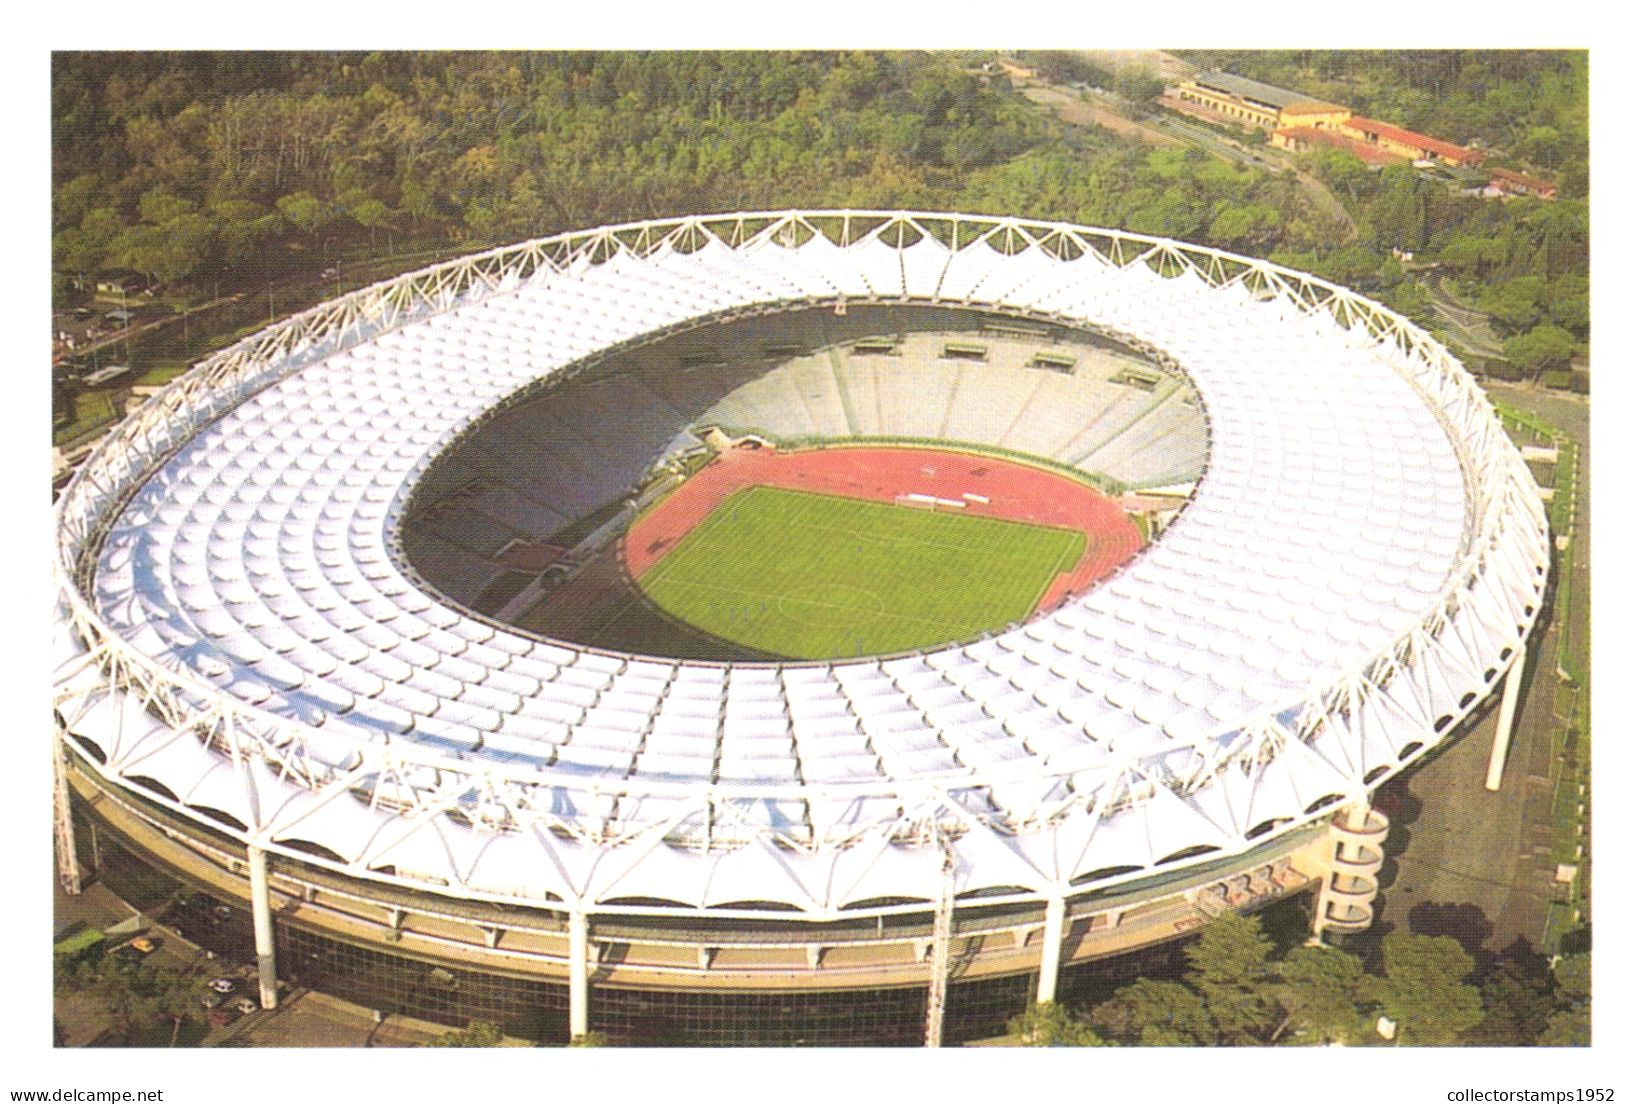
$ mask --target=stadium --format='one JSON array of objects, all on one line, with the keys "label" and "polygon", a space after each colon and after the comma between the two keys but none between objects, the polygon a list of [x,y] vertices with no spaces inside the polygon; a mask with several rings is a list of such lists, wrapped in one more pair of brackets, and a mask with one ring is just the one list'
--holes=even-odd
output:
[{"label": "stadium", "polygon": [[995,1035],[1022,1008],[1166,953],[1216,915],[1310,894],[1317,934],[1369,926],[1387,827],[1370,794],[1501,701],[1497,750],[1504,753],[1525,645],[1544,595],[1549,533],[1537,487],[1477,384],[1432,337],[1363,296],[1257,259],[1119,231],[963,214],[834,211],[673,218],[563,234],[442,264],[358,291],[274,325],[197,365],[129,417],[89,457],[57,502],[54,674],[58,862],[70,886],[89,846],[109,882],[206,892],[231,916],[206,937],[257,960],[266,1005],[289,982],[451,1025],[478,1018],[550,1043],[593,1031],[626,1043],[944,1045]]}]

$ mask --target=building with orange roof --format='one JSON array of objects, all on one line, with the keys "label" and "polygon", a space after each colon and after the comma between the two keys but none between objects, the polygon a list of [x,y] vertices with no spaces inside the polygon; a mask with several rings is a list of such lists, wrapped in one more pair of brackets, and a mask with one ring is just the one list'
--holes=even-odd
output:
[{"label": "building with orange roof", "polygon": [[1383,122],[1358,116],[1350,116],[1339,127],[1343,134],[1358,141],[1370,144],[1412,160],[1436,161],[1453,167],[1462,165],[1477,166],[1482,164],[1485,158],[1483,153]]},{"label": "building with orange roof", "polygon": [[1295,153],[1307,152],[1315,148],[1331,148],[1350,153],[1369,165],[1385,166],[1406,161],[1405,156],[1366,142],[1358,141],[1337,130],[1313,128],[1308,125],[1278,128],[1271,136],[1271,145]]},{"label": "building with orange roof", "polygon": [[1559,190],[1555,183],[1537,178],[1505,168],[1493,168],[1488,170],[1491,180],[1491,187],[1495,194],[1513,194],[1531,196],[1545,200],[1556,199]]}]

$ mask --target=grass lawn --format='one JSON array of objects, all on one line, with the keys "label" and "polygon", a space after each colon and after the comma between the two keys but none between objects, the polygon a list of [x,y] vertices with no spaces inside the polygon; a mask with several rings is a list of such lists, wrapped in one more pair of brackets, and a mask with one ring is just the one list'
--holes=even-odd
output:
[{"label": "grass lawn", "polygon": [[1075,566],[1086,547],[1084,535],[1070,530],[760,486],[732,494],[638,581],[647,596],[667,613],[716,637],[788,658],[815,659],[904,651],[971,637],[1029,615],[1055,575]]},{"label": "grass lawn", "polygon": [[118,412],[109,393],[102,391],[87,391],[75,397],[75,416],[72,422],[53,428],[53,445],[65,448],[73,447],[107,424],[117,420]]}]

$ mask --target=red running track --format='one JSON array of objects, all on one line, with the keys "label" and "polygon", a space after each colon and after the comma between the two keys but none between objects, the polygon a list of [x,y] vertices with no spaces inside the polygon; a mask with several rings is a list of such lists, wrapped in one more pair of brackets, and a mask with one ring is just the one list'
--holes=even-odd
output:
[{"label": "red running track", "polygon": [[[626,565],[633,578],[639,578],[673,548],[730,494],[750,486],[763,485],[883,502],[911,493],[965,501],[964,513],[1073,529],[1088,535],[1086,550],[1073,570],[1057,575],[1037,605],[1037,612],[1051,609],[1072,594],[1080,592],[1133,556],[1144,544],[1138,529],[1115,501],[1074,480],[1043,469],[968,453],[905,447],[838,447],[807,451],[778,452],[772,449],[732,449],[722,454],[633,524],[622,542]],[[985,503],[964,499],[967,493],[987,498]]]}]

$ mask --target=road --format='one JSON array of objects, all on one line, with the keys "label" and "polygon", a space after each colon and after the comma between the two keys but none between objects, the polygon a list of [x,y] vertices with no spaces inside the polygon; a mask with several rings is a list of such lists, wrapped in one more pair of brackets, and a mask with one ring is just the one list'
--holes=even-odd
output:
[{"label": "road", "polygon": [[1051,110],[1061,121],[1074,125],[1094,125],[1125,138],[1153,146],[1195,148],[1234,165],[1275,174],[1290,173],[1300,185],[1306,204],[1341,232],[1345,241],[1352,240],[1359,228],[1349,211],[1323,183],[1295,165],[1290,157],[1266,148],[1246,145],[1205,126],[1170,113],[1153,113],[1137,120],[1125,114],[1126,106],[1108,95],[1085,92],[1067,85],[1046,83],[1037,79],[1017,85],[1028,101]]},{"label": "road", "polygon": [[1435,278],[1427,283],[1434,310],[1446,325],[1450,335],[1470,355],[1499,359],[1503,356],[1502,344],[1489,325],[1487,314],[1462,303],[1445,290],[1440,279]]},{"label": "road", "polygon": [[[1522,945],[1541,947],[1550,902],[1559,897],[1550,842],[1553,746],[1566,727],[1556,715],[1557,659],[1560,610],[1553,610],[1531,647],[1523,694],[1502,788],[1494,794],[1483,788],[1497,711],[1490,710],[1448,749],[1379,791],[1377,802],[1394,819],[1374,936],[1395,928],[1454,936],[1481,958]],[[1589,482],[1587,470],[1589,406],[1585,400],[1532,387],[1489,384],[1493,397],[1533,412],[1575,438],[1583,474],[1576,492],[1571,632],[1585,633],[1589,596]]]},{"label": "road", "polygon": [[[463,254],[467,247],[458,246],[440,249],[416,251],[342,262],[341,277],[328,280],[307,271],[294,272],[230,294],[220,295],[181,313],[172,314],[107,334],[92,343],[53,353],[53,363],[82,358],[88,353],[178,326],[197,326],[202,333],[207,329],[211,311],[264,296],[267,307],[267,325],[278,313],[275,309],[277,295],[285,296],[283,315],[305,307],[313,289],[319,291],[319,298],[334,296],[376,280]],[[294,292],[298,301],[289,305],[286,301],[288,291]]]},{"label": "road", "polygon": [[1301,187],[1306,203],[1321,216],[1339,228],[1346,242],[1358,235],[1358,225],[1342,202],[1317,178],[1296,166],[1291,156],[1278,153],[1267,147],[1251,147],[1217,133],[1199,123],[1170,114],[1163,114],[1149,119],[1149,124],[1165,134],[1181,138],[1189,144],[1231,163],[1272,173],[1290,173]]},{"label": "road", "polygon": [[1035,82],[1019,83],[1020,92],[1031,102],[1052,111],[1062,122],[1078,126],[1097,126],[1127,139],[1155,146],[1172,147],[1187,144],[1184,140],[1162,133],[1106,107],[1097,100],[1066,86]]}]

